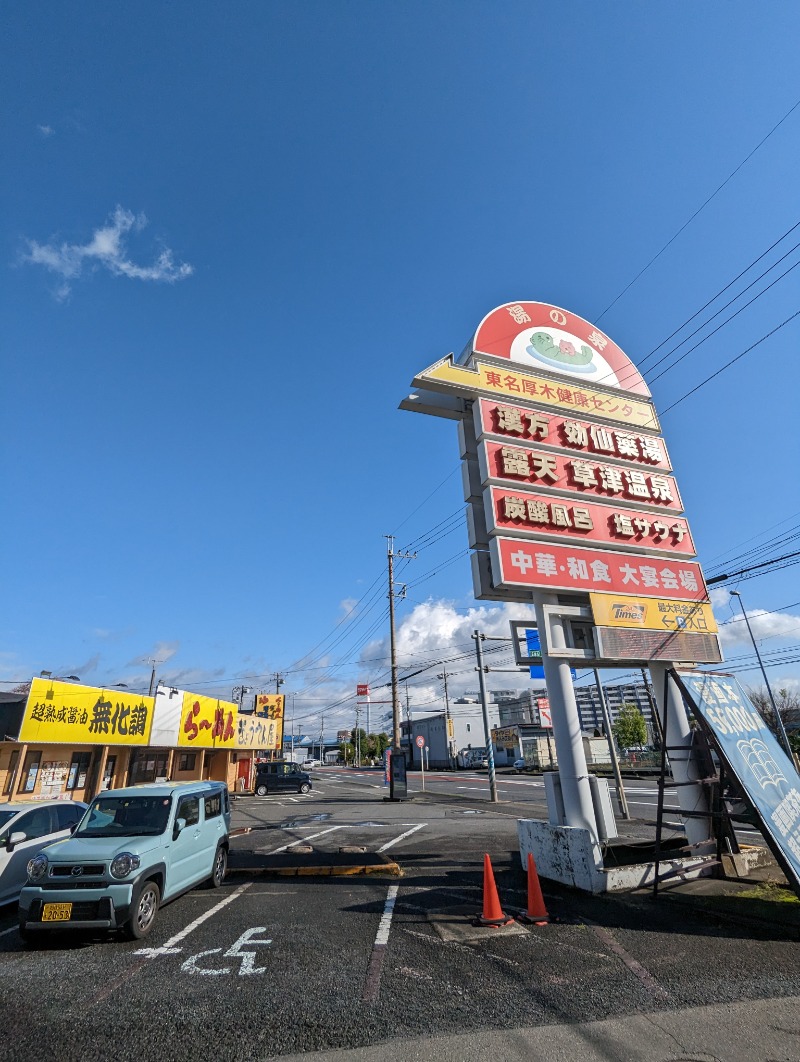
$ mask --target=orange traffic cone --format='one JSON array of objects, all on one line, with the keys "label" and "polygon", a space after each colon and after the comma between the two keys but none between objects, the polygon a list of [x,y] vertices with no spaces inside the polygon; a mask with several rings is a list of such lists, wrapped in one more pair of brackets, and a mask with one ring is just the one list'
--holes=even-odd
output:
[{"label": "orange traffic cone", "polygon": [[551,920],[546,908],[533,856],[529,851],[527,859],[528,895],[527,910],[520,914],[520,920],[538,925],[545,925]]},{"label": "orange traffic cone", "polygon": [[510,924],[514,920],[505,915],[501,907],[497,888],[489,855],[484,854],[484,863],[483,906],[482,914],[477,917],[476,925],[498,927]]}]

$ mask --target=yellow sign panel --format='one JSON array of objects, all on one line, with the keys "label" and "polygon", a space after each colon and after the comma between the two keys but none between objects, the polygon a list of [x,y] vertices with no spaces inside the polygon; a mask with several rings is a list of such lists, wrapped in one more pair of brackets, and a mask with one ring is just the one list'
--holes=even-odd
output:
[{"label": "yellow sign panel", "polygon": [[282,749],[283,745],[285,702],[285,694],[257,694],[255,705],[255,715],[265,721],[275,722],[274,743],[257,747],[276,749]]},{"label": "yellow sign panel", "polygon": [[154,709],[154,698],[123,692],[117,689],[109,690],[69,683],[36,678],[32,681],[18,740],[27,743],[46,743],[80,745],[144,745],[148,744]]},{"label": "yellow sign panel", "polygon": [[694,602],[609,594],[589,594],[595,625],[600,626],[678,631],[700,633],[717,633],[718,629],[711,606],[706,602]]},{"label": "yellow sign panel", "polygon": [[182,747],[236,749],[237,707],[234,703],[187,692],[184,695],[178,737],[178,745]]},{"label": "yellow sign panel", "polygon": [[489,365],[475,361],[475,369],[454,365],[451,356],[424,370],[414,381],[414,386],[426,387],[435,382],[449,386],[438,388],[469,393],[480,392],[492,394],[506,399],[527,400],[571,412],[578,416],[594,416],[640,428],[660,430],[654,407],[650,403],[632,398],[628,395],[613,394],[579,385],[573,380],[556,383],[553,379],[517,371],[509,361],[508,368],[494,364]]},{"label": "yellow sign panel", "polygon": [[241,749],[274,750],[280,748],[281,728],[281,720],[263,716],[240,713],[238,717],[238,725],[236,741],[236,748]]}]

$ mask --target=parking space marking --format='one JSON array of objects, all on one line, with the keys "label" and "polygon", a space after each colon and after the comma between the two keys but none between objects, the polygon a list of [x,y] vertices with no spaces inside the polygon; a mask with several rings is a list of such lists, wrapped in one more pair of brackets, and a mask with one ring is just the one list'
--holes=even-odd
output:
[{"label": "parking space marking", "polygon": [[671,998],[666,990],[622,945],[617,942],[610,932],[588,919],[584,919],[585,924],[617,955],[628,968],[654,996],[661,998]]},{"label": "parking space marking", "polygon": [[[256,934],[264,932],[267,928],[263,926],[256,926],[245,931],[224,954],[226,958],[231,957],[239,959],[241,964],[238,972],[240,976],[262,974],[268,970],[266,966],[256,968],[254,964],[257,953],[255,950],[242,950],[245,944],[260,946],[268,946],[272,945],[272,939],[256,939]],[[214,948],[201,951],[189,957],[181,966],[181,971],[189,974],[210,975],[228,975],[231,971],[231,967],[216,968],[212,967],[202,967],[198,965],[198,960],[206,956],[220,953],[222,948]]]},{"label": "parking space marking", "polygon": [[370,1002],[374,1001],[378,998],[383,961],[388,940],[397,895],[400,886],[394,885],[389,887],[383,913],[378,928],[367,973],[362,1000]]},{"label": "parking space marking", "polygon": [[428,824],[420,823],[400,835],[382,846],[377,851],[378,853],[382,853]]},{"label": "parking space marking", "polygon": [[299,844],[304,844],[316,838],[343,828],[344,827],[336,825],[325,829],[315,834],[312,834],[307,837],[301,838],[280,847],[270,850],[268,854],[278,854]]},{"label": "parking space marking", "polygon": [[253,884],[249,882],[239,886],[236,890],[213,907],[201,915],[182,930],[169,939],[165,944],[157,948],[145,948],[137,950],[134,954],[150,957],[161,955],[175,954],[183,949],[175,947],[175,946],[204,922],[228,905],[233,902]]}]

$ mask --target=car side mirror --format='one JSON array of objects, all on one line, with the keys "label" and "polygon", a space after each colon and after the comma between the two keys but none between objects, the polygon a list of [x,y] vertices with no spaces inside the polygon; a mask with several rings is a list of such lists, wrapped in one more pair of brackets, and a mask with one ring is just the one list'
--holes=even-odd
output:
[{"label": "car side mirror", "polygon": [[12,852],[15,846],[27,840],[27,834],[21,831],[17,831],[10,834],[7,840],[6,845],[8,851]]},{"label": "car side mirror", "polygon": [[185,828],[187,824],[186,819],[181,817],[176,820],[175,823],[173,833],[173,839],[177,839],[179,835]]}]

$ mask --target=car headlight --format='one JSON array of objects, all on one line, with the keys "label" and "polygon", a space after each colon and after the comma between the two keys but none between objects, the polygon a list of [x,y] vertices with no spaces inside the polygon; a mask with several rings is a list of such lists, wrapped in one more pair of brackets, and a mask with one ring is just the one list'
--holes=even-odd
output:
[{"label": "car headlight", "polygon": [[118,854],[113,860],[110,865],[110,871],[112,876],[119,879],[124,878],[140,867],[140,857],[132,853],[126,852]]},{"label": "car headlight", "polygon": [[48,859],[43,853],[39,853],[27,862],[27,870],[28,878],[32,881],[38,881],[46,875],[48,866]]}]

